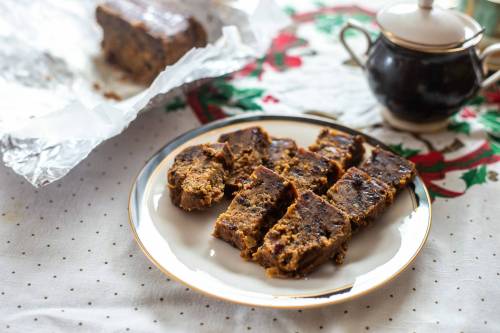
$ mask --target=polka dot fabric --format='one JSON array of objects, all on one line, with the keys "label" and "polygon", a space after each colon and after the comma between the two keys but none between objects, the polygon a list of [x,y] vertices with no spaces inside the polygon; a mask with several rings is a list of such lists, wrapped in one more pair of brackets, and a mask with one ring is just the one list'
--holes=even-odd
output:
[{"label": "polka dot fabric", "polygon": [[274,310],[235,305],[203,296],[164,275],[146,259],[135,242],[128,225],[127,207],[129,190],[135,176],[150,156],[172,138],[200,124],[189,110],[172,113],[157,110],[144,114],[121,135],[104,143],[66,177],[44,188],[35,189],[5,167],[0,167],[0,263],[0,332],[310,332],[393,332],[500,332],[498,312],[500,300],[499,224],[498,185],[492,184],[470,189],[464,196],[451,200],[437,200],[433,207],[433,227],[428,241],[421,254],[407,270],[386,286],[368,295],[346,303],[310,310]]}]

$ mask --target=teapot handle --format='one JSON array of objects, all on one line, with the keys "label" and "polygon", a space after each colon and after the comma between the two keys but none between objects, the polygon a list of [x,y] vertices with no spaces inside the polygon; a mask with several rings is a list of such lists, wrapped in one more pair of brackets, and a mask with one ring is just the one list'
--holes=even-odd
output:
[{"label": "teapot handle", "polygon": [[350,55],[353,61],[363,69],[365,69],[365,61],[360,58],[352,49],[348,44],[346,40],[346,34],[347,30],[352,29],[358,30],[363,33],[367,40],[368,44],[367,48],[364,53],[365,57],[373,44],[369,32],[360,24],[353,20],[348,20],[346,24],[342,28],[339,34],[340,40],[342,44],[346,50]]},{"label": "teapot handle", "polygon": [[[486,74],[485,66],[485,62],[489,56],[496,53],[500,53],[500,43],[496,43],[491,45],[484,49],[484,50],[479,56],[481,63]],[[500,80],[500,70],[498,70],[490,76],[486,78],[481,82],[480,87],[482,88],[486,88]]]}]

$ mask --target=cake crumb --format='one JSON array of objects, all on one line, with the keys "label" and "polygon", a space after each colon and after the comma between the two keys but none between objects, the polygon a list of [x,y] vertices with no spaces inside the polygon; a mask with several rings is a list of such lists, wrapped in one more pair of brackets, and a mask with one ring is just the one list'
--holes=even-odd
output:
[{"label": "cake crumb", "polygon": [[117,101],[121,101],[122,99],[122,97],[115,92],[111,91],[108,91],[103,94],[105,98],[112,99]]}]

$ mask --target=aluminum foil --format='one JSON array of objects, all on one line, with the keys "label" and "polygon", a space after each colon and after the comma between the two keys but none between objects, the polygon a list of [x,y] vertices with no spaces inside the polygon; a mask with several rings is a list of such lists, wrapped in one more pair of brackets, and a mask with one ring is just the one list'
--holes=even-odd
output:
[{"label": "aluminum foil", "polygon": [[[37,187],[48,184],[62,177],[81,161],[101,142],[118,134],[134,120],[139,112],[159,105],[185,85],[202,79],[220,76],[239,69],[253,59],[264,54],[277,31],[289,24],[289,19],[272,0],[185,0],[177,2],[179,9],[195,16],[206,29],[210,43],[206,47],[191,50],[177,62],[160,73],[149,87],[140,86],[124,80],[122,72],[106,64],[100,49],[102,33],[95,21],[94,12],[97,2],[93,1],[23,0],[5,0],[0,2],[0,147],[4,163]],[[117,95],[123,98],[120,102],[109,99],[103,96]]]}]

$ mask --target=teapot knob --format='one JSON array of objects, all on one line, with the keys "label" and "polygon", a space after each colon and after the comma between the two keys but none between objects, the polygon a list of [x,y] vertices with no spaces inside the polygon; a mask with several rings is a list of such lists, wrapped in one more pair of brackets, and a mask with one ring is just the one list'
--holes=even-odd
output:
[{"label": "teapot knob", "polygon": [[419,7],[423,9],[432,9],[434,0],[418,0]]}]

